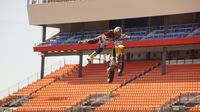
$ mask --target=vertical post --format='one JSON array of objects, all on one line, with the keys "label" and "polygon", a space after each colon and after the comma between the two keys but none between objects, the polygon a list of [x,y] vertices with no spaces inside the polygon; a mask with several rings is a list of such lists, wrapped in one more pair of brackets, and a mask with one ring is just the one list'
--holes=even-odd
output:
[{"label": "vertical post", "polygon": [[10,95],[10,88],[8,88],[8,95]]},{"label": "vertical post", "polygon": [[106,58],[107,54],[103,54],[103,59],[104,57],[103,62],[104,63],[106,63]]},{"label": "vertical post", "polygon": [[53,65],[51,65],[50,68],[50,73],[54,72],[53,71]]},{"label": "vertical post", "polygon": [[[44,77],[44,73],[45,61],[45,57],[42,53],[41,60],[41,73],[40,78],[42,79]],[[42,42],[45,42],[46,38],[46,25],[43,25],[42,28]]]},{"label": "vertical post", "polygon": [[18,91],[20,88],[20,81],[18,84]]},{"label": "vertical post", "polygon": [[27,4],[28,6],[30,2],[28,1],[30,0],[27,0]]},{"label": "vertical post", "polygon": [[44,76],[44,72],[45,60],[45,56],[42,55],[41,58],[41,69],[40,78],[42,79]]},{"label": "vertical post", "polygon": [[151,22],[151,17],[148,17],[148,35],[151,31],[151,27],[150,29],[152,23]]},{"label": "vertical post", "polygon": [[168,32],[168,17],[166,16],[164,16],[164,35],[166,36]]},{"label": "vertical post", "polygon": [[66,63],[66,59],[64,59],[64,65],[63,65],[64,67]]},{"label": "vertical post", "polygon": [[166,49],[167,48],[163,47],[162,56],[162,75],[165,75],[166,73],[166,56],[167,52],[166,54]]},{"label": "vertical post", "polygon": [[[165,75],[166,73],[166,58],[167,52],[166,54],[166,49],[167,48],[163,47],[162,56],[162,75]],[[164,36],[167,36],[168,30],[168,23],[167,16],[164,16]]]},{"label": "vertical post", "polygon": [[42,42],[46,41],[46,25],[43,25],[42,28]]},{"label": "vertical post", "polygon": [[83,51],[80,51],[79,58],[79,72],[78,77],[82,77],[82,69],[83,57]]},{"label": "vertical post", "polygon": [[[79,70],[78,77],[82,77],[82,70],[83,56],[83,51],[80,51],[79,56]],[[82,35],[81,39],[84,38],[84,22],[81,26],[81,35]]]},{"label": "vertical post", "polygon": [[99,65],[101,62],[101,52],[99,55]]},{"label": "vertical post", "polygon": [[37,72],[37,81],[39,78],[39,72]]},{"label": "vertical post", "polygon": [[29,85],[29,76],[27,79],[27,85]]},{"label": "vertical post", "polygon": [[122,30],[124,34],[125,25],[125,21],[124,18],[121,22],[121,26],[123,30]]}]

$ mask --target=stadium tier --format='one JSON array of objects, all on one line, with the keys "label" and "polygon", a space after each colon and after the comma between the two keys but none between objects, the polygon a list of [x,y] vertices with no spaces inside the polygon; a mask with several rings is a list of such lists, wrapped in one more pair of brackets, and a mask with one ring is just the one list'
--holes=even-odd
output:
[{"label": "stadium tier", "polygon": [[[17,108],[14,112],[22,112],[26,111],[33,112],[48,112],[63,112],[71,109],[71,107],[75,106],[90,96],[101,93],[108,93],[113,90],[120,86],[125,81],[132,78],[133,77],[137,74],[143,72],[144,70],[157,64],[160,61],[140,61],[136,62],[127,62],[125,66],[126,66],[123,76],[117,76],[117,74],[115,74],[115,78],[112,84],[107,84],[106,77],[106,64],[90,64],[83,68],[83,75],[82,79],[77,77],[77,72],[69,73],[71,74],[65,75],[63,77],[44,87],[31,95],[31,97],[30,101]],[[59,70],[56,72],[60,72],[60,76],[63,70],[63,68]]]},{"label": "stadium tier", "polygon": [[[170,105],[173,106],[177,106],[176,104],[184,94],[193,93],[199,93],[200,91],[199,85],[200,75],[200,64],[189,64],[167,65],[167,71],[166,75],[161,75],[161,66],[155,67],[152,66],[158,65],[159,61],[136,61],[134,62],[126,62],[124,72],[122,76],[118,76],[116,73],[113,83],[107,85],[106,78],[106,64],[89,64],[83,68],[83,77],[78,79],[77,74],[77,65],[67,65],[57,70],[51,74],[46,76],[43,80],[52,79],[50,78],[57,79],[50,83],[41,84],[41,79],[34,83],[13,94],[12,96],[17,96],[24,95],[28,96],[29,100],[16,107],[12,112],[62,112],[89,111],[84,108],[89,108],[89,106],[83,106],[89,103],[86,101],[92,101],[95,99],[101,100],[97,103],[100,103],[103,99],[104,101],[103,97],[96,97],[93,99],[91,97],[104,94],[109,94],[109,100],[99,105],[95,105],[91,106],[91,111],[99,112],[103,112],[107,111],[112,112],[120,111],[147,112],[152,112],[167,108],[166,104],[170,104],[172,101],[177,102]],[[199,106],[194,105],[187,108],[191,112],[198,112]],[[154,67],[149,71],[145,71],[152,67]],[[37,88],[32,86],[38,84]],[[141,73],[145,73],[146,74],[137,75]],[[39,89],[36,91],[35,89]],[[77,111],[77,107],[79,107]]]},{"label": "stadium tier", "polygon": [[200,105],[196,105],[195,107],[188,110],[188,112],[199,112],[200,110]]},{"label": "stadium tier", "polygon": [[[151,27],[133,28],[126,28],[124,31],[124,33],[131,37],[128,39],[124,39],[124,41],[131,41],[150,40],[159,40],[164,39],[181,38],[196,37],[200,36],[200,24],[184,24],[180,25],[169,25],[167,29],[167,32],[165,32],[165,30],[164,26]],[[90,32],[85,32],[83,37],[81,34],[82,33],[60,33],[44,42],[39,45],[40,46],[54,46],[67,45],[71,45],[78,44],[78,41],[81,39],[87,39],[94,38],[103,33],[105,31],[94,31]]]},{"label": "stadium tier", "polygon": [[68,74],[72,73],[72,72],[77,70],[77,65],[65,65],[65,66],[46,76],[45,78],[37,80],[38,81],[34,82],[23,88],[18,90],[18,91],[13,93],[6,97],[0,100],[0,105],[1,107],[5,107],[13,104],[10,103],[18,103],[16,102],[12,102],[15,101],[24,97],[24,98],[28,98],[29,99],[33,93],[34,93],[40,90],[50,84],[54,82],[63,76],[63,74],[67,75]]},{"label": "stadium tier", "polygon": [[[8,96],[0,100],[0,111],[7,112],[7,111],[20,112],[187,112],[200,112],[200,23],[200,1],[196,0],[173,0],[171,1],[149,0],[53,0],[27,0],[27,8],[30,25],[42,26],[42,42],[33,47],[34,52],[38,52],[41,57],[41,66],[40,79],[33,83],[11,94],[9,90]],[[45,76],[45,61],[47,57],[53,57],[56,56],[79,56],[79,59],[71,58],[68,60],[76,61],[75,65],[66,65],[51,73]],[[91,39],[103,34],[109,30],[113,30],[98,40],[97,39],[92,42],[83,41],[79,43],[80,40],[87,39]],[[49,38],[47,36],[49,27],[58,29],[60,32]],[[119,44],[114,46],[106,40],[111,38]],[[108,80],[112,75],[114,69],[115,73],[113,82]],[[84,61],[84,56],[88,56],[88,63]],[[127,35],[130,38],[123,38],[122,33]],[[122,76],[118,76],[119,71],[123,71]],[[123,67],[123,60],[125,64]]]},{"label": "stadium tier", "polygon": [[115,98],[114,98],[110,101],[96,109],[96,112],[103,112],[107,110],[109,110],[109,112],[121,111],[126,110],[126,111],[141,112],[152,112],[156,110],[158,108],[171,100],[176,98],[180,96],[180,93],[185,94],[183,93],[194,92],[199,92],[200,90],[200,81],[199,83],[200,77],[199,75],[200,71],[200,66],[199,64],[193,65],[188,64],[186,65],[168,65],[167,68],[167,74],[163,76],[164,75],[160,75],[161,67],[159,67],[152,71],[148,73],[144,76],[130,84],[115,92]]}]

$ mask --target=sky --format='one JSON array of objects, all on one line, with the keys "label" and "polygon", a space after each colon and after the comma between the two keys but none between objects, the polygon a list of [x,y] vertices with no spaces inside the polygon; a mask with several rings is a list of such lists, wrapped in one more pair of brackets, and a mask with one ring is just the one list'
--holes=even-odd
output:
[{"label": "sky", "polygon": [[[39,26],[33,26],[29,25],[27,10],[27,1],[25,0],[18,0],[14,1],[10,0],[0,0],[0,93],[6,90],[10,87],[16,86],[18,82],[19,82],[36,73],[40,71],[40,57],[37,52],[33,52],[33,48],[35,44],[40,42],[42,36],[41,31],[42,33],[42,28]],[[79,57],[72,57],[74,58],[63,56],[65,57],[58,57],[46,58],[46,64],[45,62],[46,67],[48,67],[53,64],[58,62],[59,61],[64,59],[64,58],[68,60],[73,59],[71,62],[72,62]],[[51,28],[47,28],[47,37],[49,37],[60,31],[57,29]],[[74,62],[75,63],[78,61]]]}]

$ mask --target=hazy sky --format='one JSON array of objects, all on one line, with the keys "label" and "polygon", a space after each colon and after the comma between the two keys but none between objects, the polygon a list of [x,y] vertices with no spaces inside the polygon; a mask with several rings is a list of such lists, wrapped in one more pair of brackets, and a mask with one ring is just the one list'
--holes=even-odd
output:
[{"label": "hazy sky", "polygon": [[[1,91],[16,83],[37,72],[40,71],[40,57],[37,53],[33,52],[33,46],[37,43],[41,41],[41,31],[42,31],[41,27],[37,26],[30,26],[29,24],[27,10],[26,6],[27,2],[26,0],[0,0],[0,54],[0,91]],[[57,58],[50,58],[52,59],[47,59],[47,63],[46,64],[47,66],[58,61],[59,60],[61,60]],[[47,29],[48,33],[47,35],[49,36],[54,34],[59,31],[58,30],[52,29]],[[63,57],[58,57],[61,58],[65,58]]]}]

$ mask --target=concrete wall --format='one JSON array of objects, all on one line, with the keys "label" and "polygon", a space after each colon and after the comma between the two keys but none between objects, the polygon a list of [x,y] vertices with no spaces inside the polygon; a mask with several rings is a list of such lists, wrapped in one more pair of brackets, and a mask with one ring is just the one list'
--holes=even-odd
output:
[{"label": "concrete wall", "polygon": [[29,5],[27,6],[29,18],[29,21],[31,25],[55,24],[72,23],[86,22],[95,21],[102,21],[116,19],[123,19],[130,18],[147,17],[152,16],[167,15],[178,14],[196,12],[200,12],[200,0],[80,0],[82,1],[76,0],[78,1],[68,2],[52,3],[33,5]]}]

